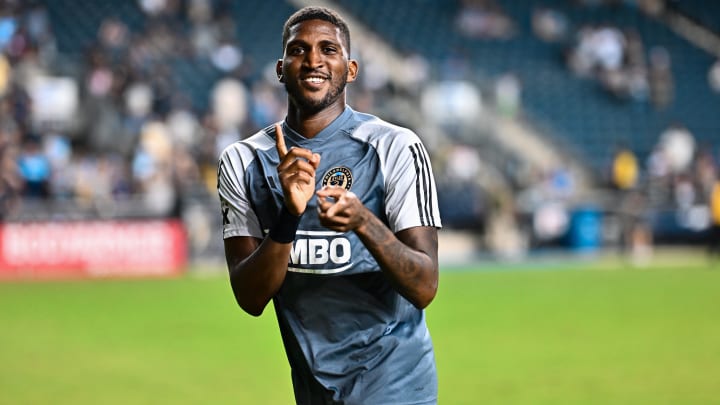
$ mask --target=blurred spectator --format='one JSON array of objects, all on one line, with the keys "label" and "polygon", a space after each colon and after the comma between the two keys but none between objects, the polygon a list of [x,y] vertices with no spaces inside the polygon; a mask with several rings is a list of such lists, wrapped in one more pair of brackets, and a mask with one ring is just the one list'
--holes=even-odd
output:
[{"label": "blurred spectator", "polygon": [[695,178],[698,183],[703,195],[709,195],[713,187],[718,176],[715,159],[713,157],[710,146],[699,148],[695,162]]},{"label": "blurred spectator", "polygon": [[139,191],[142,196],[148,212],[158,216],[168,216],[174,207],[176,197],[177,197],[173,181],[172,166],[173,149],[167,125],[161,121],[149,121],[142,127],[140,141],[133,159],[133,176],[138,183]]},{"label": "blurred spectator", "polygon": [[648,202],[645,196],[639,190],[633,190],[624,195],[620,202],[619,208],[621,232],[621,248],[624,254],[629,256],[632,262],[636,266],[644,266],[648,264],[653,252],[653,239],[652,230],[647,217],[648,209]]},{"label": "blurred spectator", "polygon": [[390,75],[387,67],[376,58],[372,58],[361,54],[362,58],[361,62],[364,67],[364,73],[360,77],[360,82],[363,88],[371,92],[381,91],[389,85],[390,81]]},{"label": "blurred spectator", "polygon": [[11,13],[7,12],[0,15],[0,49],[4,50],[9,46],[12,39],[18,27],[18,22],[16,16]]},{"label": "blurred spectator", "polygon": [[80,105],[80,91],[75,80],[70,77],[53,76],[42,73],[36,73],[25,87],[31,100],[30,109],[31,126],[37,131],[42,131],[47,128],[59,130],[68,130],[75,126]]},{"label": "blurred spectator", "polygon": [[646,168],[648,176],[647,189],[647,196],[649,201],[649,205],[654,206],[661,206],[666,204],[670,198],[669,191],[671,186],[670,179],[671,171],[665,149],[659,145],[655,145],[652,151],[649,155],[646,161]]},{"label": "blurred spectator", "polygon": [[416,97],[421,93],[422,89],[431,77],[430,74],[431,66],[427,59],[419,53],[413,52],[404,57],[402,70],[404,73],[401,77],[402,82],[398,84],[412,97]]},{"label": "blurred spectator", "polygon": [[459,31],[464,35],[470,38],[487,39],[508,39],[514,34],[514,28],[512,20],[507,16],[500,5],[494,0],[463,0],[456,18],[456,25]]},{"label": "blurred spectator", "polygon": [[649,84],[651,101],[655,107],[659,110],[666,108],[672,101],[674,97],[674,81],[671,69],[671,60],[669,52],[663,47],[656,46],[650,50],[649,77]]},{"label": "blurred spectator", "polygon": [[200,125],[195,115],[186,109],[182,108],[177,108],[170,112],[166,120],[172,145],[177,149],[182,149],[187,151],[194,150],[200,141]]},{"label": "blurred spectator", "polygon": [[[598,80],[607,91],[618,99],[625,100],[646,101],[650,96],[651,90],[650,75],[645,56],[645,47],[641,36],[635,28],[630,28],[624,31],[614,26],[586,24],[577,31],[573,46],[568,50],[567,63],[571,71],[580,77],[592,78]],[[658,106],[668,102],[667,86],[671,85],[672,78],[669,74],[669,66],[662,66],[662,56],[656,56],[653,80],[653,97]]]},{"label": "blurred spectator", "polygon": [[105,207],[114,200],[113,191],[114,163],[107,155],[83,155],[80,159],[75,161],[74,172],[72,178],[74,182],[74,201],[84,208],[98,208]]},{"label": "blurred spectator", "polygon": [[481,169],[481,160],[477,150],[475,148],[465,145],[457,144],[452,147],[448,153],[446,165],[442,173],[447,176],[446,180],[451,182],[468,183],[472,183],[476,181]]},{"label": "blurred spectator", "polygon": [[638,101],[645,101],[649,96],[648,69],[645,54],[645,47],[641,37],[637,30],[633,29],[629,29],[626,33],[627,45],[625,69],[625,93],[632,99]]},{"label": "blurred spectator", "polygon": [[234,79],[223,79],[214,86],[211,96],[213,113],[222,132],[240,128],[244,123],[247,117],[248,112],[247,105],[247,89],[243,83]]},{"label": "blurred spectator", "polygon": [[278,90],[281,86],[269,84],[265,80],[256,82],[252,86],[251,95],[252,103],[250,107],[249,119],[251,120],[254,127],[259,128],[263,127],[269,123],[281,120],[285,113],[281,99],[278,95]]},{"label": "blurred spectator", "polygon": [[200,129],[201,139],[197,153],[198,163],[202,181],[208,192],[216,192],[217,184],[217,160],[219,156],[217,149],[217,142],[219,130],[215,119],[211,114],[207,114],[202,118]]},{"label": "blurred spectator", "polygon": [[151,116],[154,97],[154,92],[151,86],[144,82],[137,81],[129,84],[125,90],[123,95],[125,112],[132,118],[142,119]]},{"label": "blurred spectator", "polygon": [[109,96],[113,85],[113,72],[109,62],[105,57],[105,54],[100,52],[92,52],[90,56],[90,61],[88,62],[89,70],[85,80],[85,87],[91,97],[102,98]]},{"label": "blurred spectator", "polygon": [[612,180],[613,186],[620,190],[626,190],[634,188],[637,184],[639,175],[639,168],[637,159],[634,153],[628,149],[624,148],[616,152],[612,165]]},{"label": "blurred spectator", "polygon": [[665,0],[636,0],[639,8],[649,15],[655,16],[659,16],[663,11],[665,7]]},{"label": "blurred spectator", "polygon": [[532,28],[535,35],[542,40],[546,42],[561,42],[566,39],[568,31],[568,21],[566,15],[560,11],[549,7],[539,7],[532,10]]},{"label": "blurred spectator", "polygon": [[26,91],[30,91],[30,88],[34,85],[34,81],[39,77],[49,77],[49,67],[46,62],[41,58],[37,48],[34,44],[24,44],[18,52],[17,58],[13,58],[10,52],[10,60],[14,62],[13,75],[13,81]]},{"label": "blurred spectator", "polygon": [[228,41],[229,42],[224,42],[212,50],[210,57],[215,67],[224,72],[231,72],[237,69],[242,64],[243,58],[242,50],[233,43]]},{"label": "blurred spectator", "polygon": [[715,93],[720,93],[720,59],[718,59],[710,68],[708,72],[708,81],[711,88]]},{"label": "blurred spectator", "polygon": [[421,97],[421,105],[425,116],[445,129],[452,134],[458,134],[462,126],[474,121],[483,110],[483,105],[481,96],[478,88],[468,81],[453,80],[450,80],[428,85],[425,89]]},{"label": "blurred spectator", "polygon": [[622,66],[626,43],[625,35],[615,27],[606,25],[602,26],[585,25],[577,32],[574,46],[570,51],[568,63],[572,71],[576,74],[582,77],[601,77],[606,74],[619,70]]},{"label": "blurred spectator", "polygon": [[540,204],[533,214],[533,231],[535,236],[541,243],[556,240],[565,234],[569,228],[570,219],[566,204],[560,201],[548,201]]},{"label": "blurred spectator", "polygon": [[69,139],[61,134],[50,133],[43,135],[43,151],[45,156],[47,156],[50,165],[52,176],[50,186],[51,195],[56,196],[67,195],[65,178],[60,178],[65,174],[65,170],[70,162],[72,149]]},{"label": "blurred spectator", "polygon": [[8,143],[4,144],[0,143],[0,221],[4,220],[17,207],[22,186],[22,181],[18,171],[16,161],[17,159],[15,147]]},{"label": "blurred spectator", "polygon": [[659,144],[664,151],[670,171],[677,173],[685,172],[689,169],[695,153],[695,139],[691,132],[682,124],[676,123],[671,125],[660,134]]},{"label": "blurred spectator", "polygon": [[138,5],[143,12],[149,15],[153,15],[157,14],[161,11],[164,6],[165,0],[137,0]]},{"label": "blurred spectator", "polygon": [[568,200],[574,196],[575,192],[575,180],[571,172],[559,161],[555,166],[550,169],[547,175],[547,190],[551,198],[561,200]]},{"label": "blurred spectator", "polygon": [[488,220],[487,229],[485,235],[485,242],[491,252],[499,258],[506,260],[518,260],[524,258],[527,252],[529,247],[527,235],[523,233],[518,225],[516,214],[513,205],[509,204],[508,206],[501,206]]},{"label": "blurred spectator", "polygon": [[667,177],[670,172],[669,164],[667,155],[665,149],[659,145],[656,145],[653,150],[648,157],[647,162],[647,171],[651,178],[662,178]]},{"label": "blurred spectator", "polygon": [[675,177],[673,186],[675,205],[680,211],[688,211],[696,202],[696,194],[695,187],[691,178],[688,174],[682,174]]},{"label": "blurred spectator", "polygon": [[234,79],[224,79],[216,84],[212,92],[212,105],[214,117],[219,130],[215,143],[216,152],[218,157],[225,147],[241,138],[240,131],[246,121],[248,113],[247,102],[247,89],[243,83]]},{"label": "blurred spectator", "polygon": [[709,238],[709,252],[711,256],[716,259],[720,256],[720,179],[715,181],[709,198],[712,222]]},{"label": "blurred spectator", "polygon": [[439,67],[439,71],[437,80],[443,81],[458,80],[467,80],[472,78],[470,58],[466,50],[459,48],[452,48],[444,57]]},{"label": "blurred spectator", "polygon": [[[487,210],[492,210],[488,203],[488,198],[492,192],[485,191],[492,187],[488,184],[483,184],[483,178],[488,175],[478,149],[468,145],[457,143],[444,148],[440,154],[441,160],[438,165],[437,176],[439,191],[438,195],[440,207],[443,213],[443,220],[455,227],[480,232],[484,224],[484,218],[493,215]],[[499,193],[492,195],[496,198]]]},{"label": "blurred spectator", "polygon": [[0,147],[19,147],[23,135],[22,128],[24,125],[23,115],[25,114],[23,106],[25,99],[17,93],[13,92],[5,97],[0,98]]},{"label": "blurred spectator", "polygon": [[626,39],[624,48],[622,65],[615,69],[608,69],[602,70],[599,74],[599,78],[604,88],[618,99],[623,100],[645,101],[648,97],[649,93],[648,73],[644,53],[644,45],[638,32],[632,28],[624,33]]},{"label": "blurred spectator", "polygon": [[4,96],[8,92],[11,85],[12,75],[12,67],[9,61],[4,55],[0,53],[0,97]]},{"label": "blurred spectator", "polygon": [[32,134],[24,139],[18,159],[18,166],[21,178],[24,183],[24,188],[23,193],[25,197],[34,198],[44,198],[49,196],[49,182],[51,174],[51,167],[48,158],[44,155],[39,137]]},{"label": "blurred spectator", "polygon": [[507,117],[513,117],[517,115],[521,107],[521,93],[522,89],[520,81],[517,75],[512,73],[505,73],[495,80],[495,96],[497,109],[500,114]]},{"label": "blurred spectator", "polygon": [[99,44],[102,48],[108,52],[114,62],[119,62],[121,57],[127,50],[127,46],[129,45],[130,33],[127,25],[115,17],[108,17],[103,20],[100,26],[98,34]]}]

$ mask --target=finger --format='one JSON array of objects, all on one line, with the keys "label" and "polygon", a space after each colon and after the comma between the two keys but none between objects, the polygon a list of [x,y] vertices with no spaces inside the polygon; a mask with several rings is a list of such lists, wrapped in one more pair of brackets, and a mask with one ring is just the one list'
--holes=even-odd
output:
[{"label": "finger", "polygon": [[324,198],[331,197],[337,200],[343,195],[347,192],[344,188],[338,187],[325,186],[316,193]]},{"label": "finger", "polygon": [[291,193],[299,193],[298,196],[304,196],[304,198],[309,199],[311,195],[312,189],[314,185],[312,180],[308,177],[301,174],[294,174],[288,178],[288,182],[290,183],[288,191]]},{"label": "finger", "polygon": [[276,134],[276,147],[279,156],[281,160],[286,156],[288,152],[285,142],[281,124],[277,123],[275,124]]},{"label": "finger", "polygon": [[328,218],[334,218],[338,216],[338,212],[344,208],[340,204],[335,203],[331,205],[324,211],[324,215]]},{"label": "finger", "polygon": [[336,215],[329,213],[318,213],[318,218],[323,226],[329,229],[340,232],[345,232],[349,230],[348,224],[351,222],[349,216],[340,215]]},{"label": "finger", "polygon": [[323,196],[322,196],[317,193],[318,208],[319,212],[324,213],[334,204],[333,202],[329,201]]},{"label": "finger", "polygon": [[[310,162],[310,164],[314,166],[314,165],[311,161],[313,158],[313,154],[310,150],[303,148],[293,147],[283,156],[281,156],[281,161],[277,169],[279,171],[283,171],[288,169],[292,165],[296,162],[302,161],[306,163]],[[279,149],[277,153],[280,153]]]},{"label": "finger", "polygon": [[316,172],[315,167],[308,162],[304,160],[300,159],[295,159],[288,162],[283,162],[278,168],[278,174],[287,173],[302,172],[313,178],[315,177]]},{"label": "finger", "polygon": [[[326,212],[332,207],[338,205],[342,198],[347,192],[344,188],[327,186],[325,186],[316,192],[318,199],[322,199],[323,201],[327,201],[326,205],[323,207],[323,211]],[[333,216],[338,209],[339,208],[335,208],[332,212]]]},{"label": "finger", "polygon": [[323,215],[327,218],[333,218],[334,221],[337,221],[341,218],[346,218],[350,216],[350,212],[348,211],[349,207],[346,201],[339,198],[334,198],[326,201],[322,205],[322,211]]},{"label": "finger", "polygon": [[295,147],[291,147],[286,154],[296,159],[302,159],[309,162],[315,159],[317,154],[313,154],[311,150],[305,148]]},{"label": "finger", "polygon": [[318,168],[321,160],[321,156],[319,154],[315,153],[313,153],[311,158],[309,161],[313,166],[316,170]]}]

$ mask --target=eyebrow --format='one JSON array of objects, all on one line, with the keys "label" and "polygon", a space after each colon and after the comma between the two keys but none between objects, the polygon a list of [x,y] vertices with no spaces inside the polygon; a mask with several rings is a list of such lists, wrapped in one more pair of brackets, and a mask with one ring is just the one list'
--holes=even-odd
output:
[{"label": "eyebrow", "polygon": [[[326,45],[329,43],[338,46],[343,49],[343,53],[348,54],[346,45],[343,40],[343,36],[342,31],[338,26],[334,26],[334,30],[332,35],[328,33],[323,34],[333,39],[324,39],[319,42]],[[290,34],[284,48],[287,48],[299,42],[300,43],[305,45],[309,45],[308,42],[301,39],[289,39],[297,35],[298,31],[296,28],[300,23],[293,25],[290,30]]]},{"label": "eyebrow", "polygon": [[[325,39],[318,41],[319,45],[335,45],[344,48],[342,41],[332,40],[328,39]],[[289,47],[293,45],[307,45],[307,46],[311,45],[309,42],[302,39],[293,39],[291,40],[290,40],[286,43],[286,47]]]},{"label": "eyebrow", "polygon": [[[342,50],[342,54],[347,56],[347,50],[345,45],[343,45],[342,41],[332,40],[328,39],[324,39],[317,42],[318,46],[326,46],[330,45],[335,46]],[[302,39],[294,39],[287,42],[285,48],[286,50],[291,48],[295,46],[310,47],[311,45],[310,43]]]}]

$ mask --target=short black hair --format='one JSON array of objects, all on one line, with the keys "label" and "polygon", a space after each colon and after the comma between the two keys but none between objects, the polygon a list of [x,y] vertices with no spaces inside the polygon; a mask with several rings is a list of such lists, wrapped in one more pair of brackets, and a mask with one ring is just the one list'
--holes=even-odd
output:
[{"label": "short black hair", "polygon": [[302,22],[310,20],[322,20],[330,23],[340,29],[341,35],[347,49],[348,57],[351,49],[350,34],[348,26],[344,19],[336,12],[328,8],[322,7],[309,6],[301,9],[296,12],[288,18],[283,27],[282,44],[284,50],[290,35],[290,29],[294,26]]}]

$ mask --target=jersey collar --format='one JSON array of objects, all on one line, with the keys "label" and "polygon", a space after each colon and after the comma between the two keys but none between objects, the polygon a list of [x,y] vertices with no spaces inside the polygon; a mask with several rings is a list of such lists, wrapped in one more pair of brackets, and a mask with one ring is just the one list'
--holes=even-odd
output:
[{"label": "jersey collar", "polygon": [[288,126],[286,120],[283,121],[283,131],[286,135],[299,144],[306,144],[304,145],[312,144],[319,141],[323,141],[331,137],[339,131],[355,112],[348,106],[346,106],[343,112],[326,127],[322,130],[313,138],[309,139],[298,133]]}]

